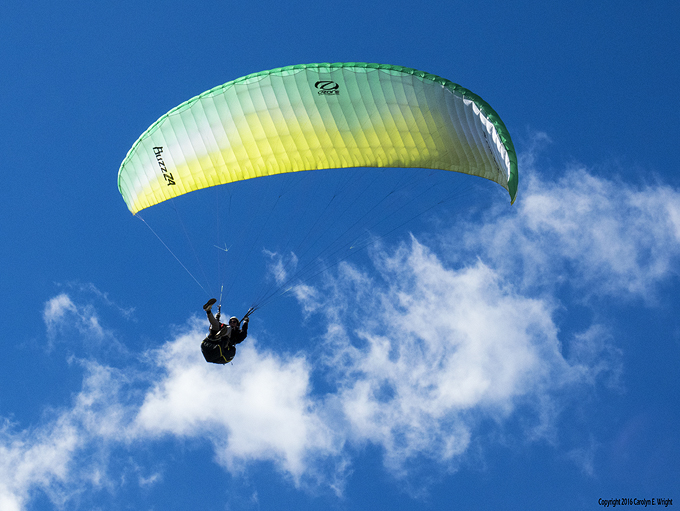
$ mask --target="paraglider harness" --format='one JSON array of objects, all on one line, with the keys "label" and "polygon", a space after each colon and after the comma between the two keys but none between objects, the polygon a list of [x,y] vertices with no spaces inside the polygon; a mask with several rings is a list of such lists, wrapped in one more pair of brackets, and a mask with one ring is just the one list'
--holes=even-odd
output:
[{"label": "paraglider harness", "polygon": [[[203,341],[201,345],[201,350],[206,361],[211,363],[222,364],[226,364],[232,361],[235,355],[235,345],[243,341],[247,335],[247,322],[241,330],[236,338],[232,338],[231,326],[225,332],[225,325],[220,323],[221,328],[219,332],[211,332]],[[239,325],[255,311],[257,307],[251,307],[240,321]],[[216,318],[218,323],[221,315],[221,306],[219,304]]]}]

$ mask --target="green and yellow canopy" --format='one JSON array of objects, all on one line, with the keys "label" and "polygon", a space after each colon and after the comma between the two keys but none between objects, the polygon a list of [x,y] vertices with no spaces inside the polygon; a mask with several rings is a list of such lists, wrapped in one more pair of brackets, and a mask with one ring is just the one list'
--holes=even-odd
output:
[{"label": "green and yellow canopy", "polygon": [[518,181],[516,154],[508,131],[496,112],[477,95],[446,79],[405,67],[360,63],[327,63],[290,66],[248,75],[210,90],[178,106],[160,118],[136,141],[121,165],[118,176],[118,187],[130,211],[135,214],[143,209],[194,190],[232,182],[283,173],[333,168],[368,167],[411,167],[449,170],[486,178],[504,187],[514,203]]}]

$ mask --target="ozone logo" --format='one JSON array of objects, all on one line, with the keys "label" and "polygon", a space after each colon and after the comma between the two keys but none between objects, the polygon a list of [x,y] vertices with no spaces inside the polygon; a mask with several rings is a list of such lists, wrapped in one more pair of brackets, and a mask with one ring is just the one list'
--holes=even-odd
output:
[{"label": "ozone logo", "polygon": [[336,82],[328,80],[320,80],[315,83],[315,88],[318,89],[318,95],[339,95],[339,84]]}]

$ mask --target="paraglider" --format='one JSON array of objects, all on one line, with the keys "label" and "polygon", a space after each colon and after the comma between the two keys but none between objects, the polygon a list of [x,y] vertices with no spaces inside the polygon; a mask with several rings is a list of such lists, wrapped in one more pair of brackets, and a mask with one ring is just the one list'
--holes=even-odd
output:
[{"label": "paraglider", "polygon": [[[275,175],[335,169],[345,172],[357,167],[385,168],[439,169],[483,178],[496,183],[508,191],[511,203],[515,201],[518,185],[517,156],[507,128],[491,106],[474,93],[444,78],[401,66],[361,63],[322,63],[289,66],[247,75],[205,92],[172,109],[148,128],[130,149],[118,172],[118,188],[130,211],[137,216],[144,209],[197,190]],[[220,326],[216,331],[211,320],[211,333],[204,343],[218,345]],[[231,243],[209,244],[225,256],[233,251]],[[281,289],[287,289],[292,279],[279,275],[275,278]],[[349,240],[345,244],[352,249],[361,245]],[[242,334],[246,333],[248,324],[246,315]]]},{"label": "paraglider", "polygon": [[201,345],[201,350],[206,361],[211,363],[222,364],[226,364],[233,360],[236,351],[234,346],[244,341],[247,336],[249,320],[248,313],[243,320],[243,325],[241,328],[239,319],[233,315],[227,324],[220,323],[220,312],[214,316],[212,312],[212,306],[218,301],[212,297],[203,307],[207,315],[209,323],[209,334],[203,341]]}]

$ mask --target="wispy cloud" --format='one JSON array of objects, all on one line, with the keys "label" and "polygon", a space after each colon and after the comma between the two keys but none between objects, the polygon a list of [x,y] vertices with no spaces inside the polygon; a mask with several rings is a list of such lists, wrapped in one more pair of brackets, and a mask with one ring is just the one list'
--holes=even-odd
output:
[{"label": "wispy cloud", "polygon": [[78,344],[78,351],[85,354],[80,356],[87,356],[96,351],[126,353],[127,349],[117,338],[114,332],[102,326],[100,315],[95,304],[88,298],[93,296],[107,307],[116,309],[119,314],[126,319],[131,316],[132,310],[119,308],[106,298],[105,294],[100,292],[92,284],[88,285],[70,286],[75,294],[87,296],[76,304],[70,294],[63,292],[47,301],[43,309],[43,320],[46,327],[48,343],[48,348],[52,349],[57,340]]},{"label": "wispy cloud", "polygon": [[511,212],[495,214],[481,225],[477,223],[467,225],[462,236],[466,249],[476,257],[480,257],[511,282],[530,292],[538,290],[554,292],[555,286],[566,285],[585,295],[639,297],[652,302],[658,285],[670,277],[677,277],[680,259],[680,191],[663,184],[632,184],[620,178],[606,179],[594,175],[582,166],[571,165],[558,177],[547,179],[533,167],[531,159],[527,159],[528,164],[523,168],[522,195]]},{"label": "wispy cloud", "polygon": [[[92,363],[84,363],[86,373],[81,391],[75,397],[70,408],[50,410],[44,423],[16,432],[13,425],[6,420],[0,429],[0,507],[4,510],[23,509],[25,504],[37,490],[44,492],[57,506],[62,506],[85,488],[99,487],[102,482],[102,474],[106,473],[106,453],[111,441],[121,441],[122,428],[130,419],[125,417],[127,409],[119,404],[117,390],[124,379],[119,372]],[[93,450],[98,452],[99,456],[90,456]]]},{"label": "wispy cloud", "polygon": [[[330,398],[342,412],[348,438],[355,443],[371,442],[384,448],[386,465],[396,474],[407,476],[410,459],[425,456],[451,467],[466,450],[480,420],[502,421],[512,414],[518,404],[538,403],[552,390],[579,380],[579,372],[563,358],[550,304],[516,294],[488,267],[481,263],[456,270],[446,268],[432,252],[414,239],[394,253],[379,255],[380,278],[357,274],[356,270],[344,264],[324,294],[328,300],[317,309],[327,315],[327,362],[333,369],[338,392]],[[536,416],[546,417],[542,409]]]},{"label": "wispy cloud", "polygon": [[298,257],[292,252],[285,257],[280,254],[266,250],[262,251],[270,259],[267,269],[270,278],[271,278],[280,286],[284,285],[290,277],[290,274],[295,272],[298,264]]},{"label": "wispy cloud", "polygon": [[48,336],[55,337],[55,330],[65,319],[67,315],[74,314],[78,314],[77,308],[70,298],[67,294],[63,293],[49,300],[45,305],[43,312],[43,319],[46,325]]}]

